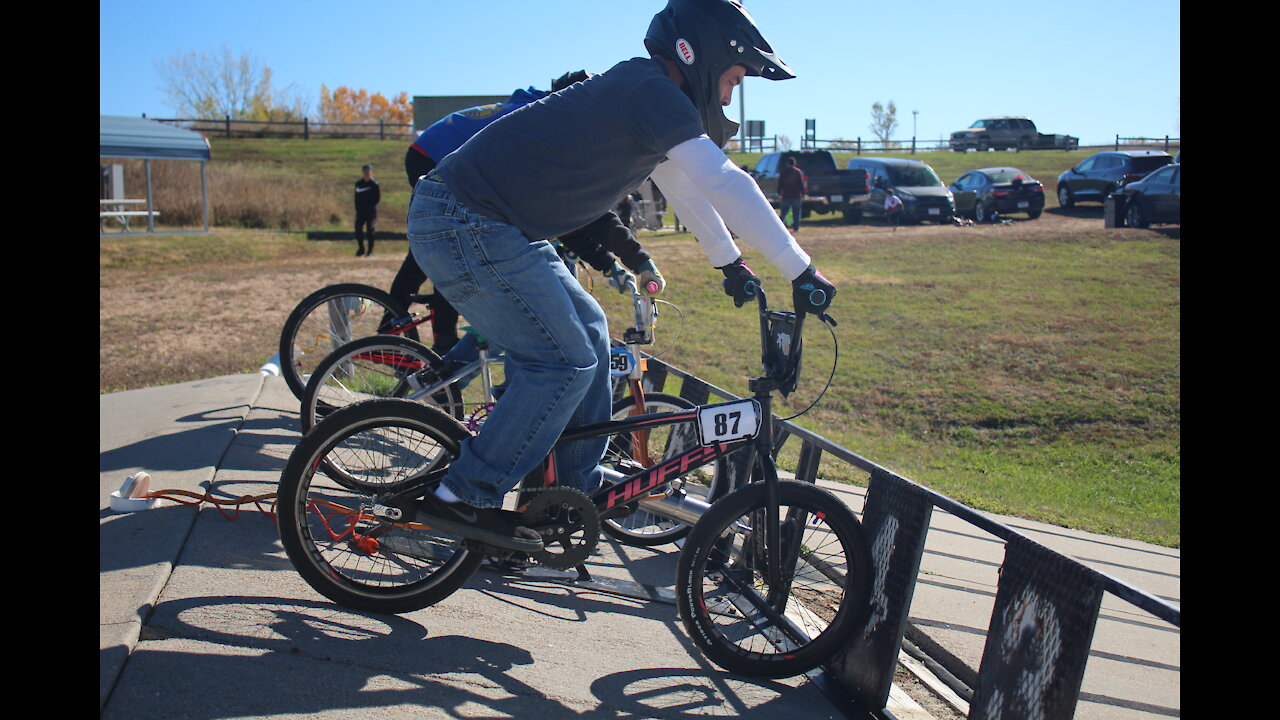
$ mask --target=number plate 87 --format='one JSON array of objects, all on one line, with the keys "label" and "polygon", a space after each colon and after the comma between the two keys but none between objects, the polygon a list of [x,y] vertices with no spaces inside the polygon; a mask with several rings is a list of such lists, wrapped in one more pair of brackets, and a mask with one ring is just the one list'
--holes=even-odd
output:
[{"label": "number plate 87", "polygon": [[698,412],[698,426],[701,445],[707,446],[755,437],[759,431],[761,423],[761,413],[759,403],[752,398],[701,407]]}]

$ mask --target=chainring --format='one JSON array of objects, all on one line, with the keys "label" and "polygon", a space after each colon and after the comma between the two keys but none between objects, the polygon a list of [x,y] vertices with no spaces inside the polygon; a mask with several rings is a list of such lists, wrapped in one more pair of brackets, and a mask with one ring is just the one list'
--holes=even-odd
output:
[{"label": "chainring", "polygon": [[529,557],[541,565],[556,569],[571,569],[583,563],[594,550],[599,540],[600,520],[595,506],[587,495],[575,489],[563,487],[554,487],[534,493],[522,516],[522,523],[542,536],[544,546],[542,550],[530,553]]}]

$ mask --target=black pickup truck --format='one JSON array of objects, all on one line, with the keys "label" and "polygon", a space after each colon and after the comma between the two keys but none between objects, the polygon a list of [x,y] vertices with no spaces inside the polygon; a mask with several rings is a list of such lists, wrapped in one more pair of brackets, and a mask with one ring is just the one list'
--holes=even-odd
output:
[{"label": "black pickup truck", "polygon": [[807,217],[812,213],[825,214],[830,212],[841,211],[847,221],[852,221],[855,214],[852,210],[854,206],[870,197],[870,189],[866,172],[862,170],[839,170],[830,152],[825,150],[807,150],[803,151],[783,151],[768,153],[762,156],[751,173],[766,197],[774,207],[781,207],[777,187],[779,170],[784,167],[785,158],[794,156],[801,171],[805,174],[807,181],[807,193],[803,203],[802,216]]},{"label": "black pickup truck", "polygon": [[1074,150],[1078,145],[1078,138],[1069,135],[1040,133],[1034,122],[1025,117],[1000,117],[981,119],[973,123],[969,128],[951,133],[950,148],[959,153],[971,148],[978,151],[1007,149],[1014,150],[1051,149]]}]

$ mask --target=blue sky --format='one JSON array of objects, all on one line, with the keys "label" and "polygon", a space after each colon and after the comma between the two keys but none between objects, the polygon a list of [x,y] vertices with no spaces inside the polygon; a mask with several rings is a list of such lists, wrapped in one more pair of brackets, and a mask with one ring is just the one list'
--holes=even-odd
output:
[{"label": "blue sky", "polygon": [[[981,117],[1006,114],[1031,116],[1042,132],[1072,134],[1088,145],[1112,142],[1115,136],[1180,137],[1180,3],[1167,0],[1090,0],[981,3],[929,0],[872,3],[861,0],[746,0],[745,4],[768,39],[798,77],[778,83],[749,77],[744,87],[746,120],[765,120],[767,134],[787,135],[798,146],[806,117],[815,119],[819,139],[871,137],[871,104],[895,102],[899,122],[894,139],[910,139],[937,140]],[[276,87],[291,86],[317,108],[320,86],[361,88],[386,95],[502,95],[522,86],[546,89],[553,78],[572,68],[601,72],[618,61],[645,54],[641,40],[649,22],[666,0],[383,0],[378,2],[265,0],[100,0],[100,114],[172,118],[155,64],[192,51],[250,53],[273,70]],[[725,114],[739,120],[738,98]]]}]

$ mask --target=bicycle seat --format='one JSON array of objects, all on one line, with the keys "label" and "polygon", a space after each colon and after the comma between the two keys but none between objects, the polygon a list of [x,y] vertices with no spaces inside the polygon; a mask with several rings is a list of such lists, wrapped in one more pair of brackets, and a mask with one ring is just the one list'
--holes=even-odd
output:
[{"label": "bicycle seat", "polygon": [[487,339],[472,326],[467,325],[460,328],[466,333],[473,336],[481,343],[487,343]]}]

